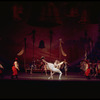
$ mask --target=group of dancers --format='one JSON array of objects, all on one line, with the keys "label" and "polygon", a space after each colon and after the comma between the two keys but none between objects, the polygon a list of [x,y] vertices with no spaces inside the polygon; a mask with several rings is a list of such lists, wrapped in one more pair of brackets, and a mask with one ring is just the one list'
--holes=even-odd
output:
[{"label": "group of dancers", "polygon": [[[60,62],[59,60],[55,60],[55,62],[53,63],[48,62],[44,59],[46,58],[42,56],[40,59],[40,60],[43,65],[44,70],[47,75],[47,70],[51,71],[50,72],[50,77],[49,75],[48,79],[53,79],[53,75],[56,73],[59,73],[59,78],[57,79],[61,79],[62,75],[62,73],[61,68],[63,64],[63,67],[65,71],[65,76],[67,76],[68,67],[68,63],[65,58],[64,60]],[[92,77],[96,77],[100,76],[100,60],[97,61],[97,63],[93,62],[92,63],[88,60],[82,60],[80,63],[80,68],[86,77],[86,78],[90,79]],[[14,78],[18,79],[18,71],[20,70],[19,67],[18,58],[15,58],[15,60],[12,67],[12,72],[11,79],[15,79]],[[0,75],[1,77],[4,69],[4,68],[1,63],[0,66]]]},{"label": "group of dancers", "polygon": [[80,63],[80,68],[84,73],[85,76],[87,76],[85,77],[89,79],[93,77],[99,78],[100,74],[100,60],[98,60],[96,64],[93,60],[93,62],[91,62],[88,60],[82,60]]},{"label": "group of dancers", "polygon": [[[61,79],[62,73],[60,69],[63,64],[64,64],[65,74],[66,76],[67,74],[67,63],[65,59],[63,59],[65,60],[61,62],[57,60],[56,59],[54,63],[47,62],[45,59],[46,58],[42,56],[40,59],[40,60],[43,65],[44,70],[47,76],[47,70],[51,71],[50,72],[50,77],[47,78],[49,79],[53,79],[54,72],[55,73],[59,73],[59,79]],[[12,70],[11,79],[16,79],[14,78],[18,79],[18,71],[20,70],[19,67],[18,58],[15,58],[14,62],[12,66]],[[0,76],[2,77],[3,72],[4,68],[1,63],[0,66]]]},{"label": "group of dancers", "polygon": [[[19,67],[18,58],[15,58],[14,62],[11,69],[12,70],[11,79],[15,79],[14,78],[18,79],[18,71],[20,70]],[[0,78],[3,79],[3,75],[4,69],[3,65],[0,63]]]},{"label": "group of dancers", "polygon": [[66,60],[64,59],[65,60],[60,62],[57,60],[56,59],[54,63],[47,62],[45,59],[45,57],[41,57],[41,60],[45,65],[48,71],[49,69],[50,73],[50,77],[47,78],[49,79],[53,79],[53,75],[56,73],[59,73],[59,79],[61,79],[62,73],[60,69],[62,65],[63,64],[64,64],[65,74],[66,76],[67,74],[67,69],[68,69]]}]

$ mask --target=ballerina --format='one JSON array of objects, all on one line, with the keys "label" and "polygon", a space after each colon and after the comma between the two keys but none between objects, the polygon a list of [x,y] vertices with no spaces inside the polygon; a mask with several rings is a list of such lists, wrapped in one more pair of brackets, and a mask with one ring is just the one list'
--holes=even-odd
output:
[{"label": "ballerina", "polygon": [[[55,65],[52,63],[47,62],[44,58],[45,57],[41,57],[41,59],[45,64],[46,65],[48,70],[50,70],[50,77],[47,78],[50,79],[50,78],[53,79],[53,75],[55,72],[59,73],[59,79],[61,79],[62,73],[58,68],[55,68]],[[53,72],[54,72],[54,73],[53,74]]]}]

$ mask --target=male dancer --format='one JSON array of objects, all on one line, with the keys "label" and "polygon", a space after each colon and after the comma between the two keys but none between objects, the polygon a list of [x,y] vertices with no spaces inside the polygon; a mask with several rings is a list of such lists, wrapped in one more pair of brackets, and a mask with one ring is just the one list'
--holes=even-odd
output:
[{"label": "male dancer", "polygon": [[67,61],[66,60],[65,58],[64,60],[64,64],[65,76],[67,76],[68,66],[69,65]]},{"label": "male dancer", "polygon": [[47,77],[48,73],[47,75],[47,69],[46,64],[42,61],[40,65],[40,66],[42,70],[42,74],[43,72],[44,70]]},{"label": "male dancer", "polygon": [[18,71],[19,69],[18,58],[15,58],[15,60],[13,64],[12,69],[13,73],[11,78],[13,79],[15,75],[17,80],[18,78]]},{"label": "male dancer", "polygon": [[47,62],[44,58],[45,57],[41,57],[41,59],[45,64],[48,70],[50,70],[50,77],[48,77],[48,79],[52,78],[53,80],[53,72],[55,72],[59,73],[59,79],[61,79],[62,73],[57,67],[56,69],[53,63],[51,63]]},{"label": "male dancer", "polygon": [[[54,64],[55,68],[56,68],[60,69],[62,64],[64,64],[65,76],[67,75],[67,71],[68,67],[67,69],[68,62],[67,64],[66,59],[63,60],[65,61],[60,62],[57,60],[55,60]],[[55,73],[54,71],[53,75]]]}]

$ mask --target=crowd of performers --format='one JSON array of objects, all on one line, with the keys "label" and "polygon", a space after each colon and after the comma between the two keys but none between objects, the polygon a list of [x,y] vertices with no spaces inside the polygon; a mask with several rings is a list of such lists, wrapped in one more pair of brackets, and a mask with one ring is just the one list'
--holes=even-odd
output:
[{"label": "crowd of performers", "polygon": [[[50,72],[50,77],[47,79],[53,78],[53,74],[55,73],[59,73],[60,74],[59,79],[61,79],[61,75],[62,75],[61,69],[64,68],[65,72],[65,75],[67,75],[67,68],[68,70],[67,64],[68,64],[64,58],[64,61],[60,62],[59,60],[55,60],[55,62],[53,63],[48,63],[45,59],[44,57],[41,57],[40,61],[40,65],[38,66],[43,70],[41,71],[45,71],[46,76],[47,74],[48,69]],[[12,66],[11,71],[12,69],[11,79],[18,79],[18,71],[20,70],[19,67],[18,58],[15,58],[15,59]],[[4,66],[3,68],[2,64],[0,64],[0,74],[1,78],[0,79],[2,78],[3,80],[3,74]],[[34,64],[34,61],[32,65],[31,64],[31,69],[35,69],[33,68],[37,66]]]},{"label": "crowd of performers", "polygon": [[[66,64],[66,65],[64,65],[65,72],[66,71],[67,71],[67,67],[67,63],[66,60],[65,60],[61,62],[60,62],[57,60],[56,59],[54,63],[47,62],[44,57],[41,57],[41,61],[43,62],[47,69],[48,70],[50,71],[50,77],[47,78],[49,79],[53,79],[53,75],[56,73],[59,73],[59,79],[61,79],[62,73],[62,71],[60,69],[63,64]],[[66,73],[67,76],[67,72]]]},{"label": "crowd of performers", "polygon": [[[48,74],[47,73],[49,69],[47,68],[47,64],[45,63],[43,59],[45,57],[41,57],[41,59],[39,61],[37,58],[37,61],[32,61],[32,64],[30,64],[30,69],[32,70],[33,69],[33,70],[40,69],[42,74],[44,71],[47,77]],[[66,75],[67,77],[67,73],[68,65],[69,65],[67,61],[66,60],[65,58],[64,61],[60,62],[59,60],[55,60],[53,64],[54,64],[54,67],[63,71],[64,70],[65,77]],[[32,72],[31,70],[31,73],[29,74],[32,74]]]},{"label": "crowd of performers", "polygon": [[[69,65],[67,61],[66,60],[65,58],[63,62],[62,60],[61,63],[59,60],[55,60],[54,63],[47,62],[44,57],[41,57],[41,61],[40,68],[43,69],[42,72],[44,69],[46,76],[47,74],[47,70],[50,70],[50,73],[51,77],[48,78],[53,78],[53,76],[52,76],[54,73],[58,73],[62,74],[62,71],[60,70],[64,69],[65,76],[67,76],[68,67]],[[85,74],[82,75],[86,76],[87,79],[89,79],[93,77],[99,78],[100,76],[100,60],[99,60],[96,62],[92,61],[91,63],[89,60],[90,59],[86,60],[82,60],[80,63],[80,67],[81,71]],[[60,75],[59,78],[60,80]]]},{"label": "crowd of performers", "polygon": [[[66,60],[65,58],[64,60],[60,62],[59,60],[55,60],[54,63],[47,62],[45,59],[45,57],[41,57],[40,62],[41,62],[40,67],[41,69],[42,67],[42,71],[45,71],[46,76],[47,74],[48,69],[50,72],[50,77],[47,78],[49,79],[53,79],[53,75],[56,73],[59,73],[59,79],[61,79],[62,73],[61,69],[64,69],[65,76],[67,76],[68,66],[69,65],[67,61]],[[80,68],[82,72],[83,72],[87,79],[89,79],[93,77],[94,77],[98,78],[100,75],[100,60],[99,60],[96,62],[92,61],[91,63],[89,60],[82,60],[80,63]],[[12,70],[11,79],[18,79],[18,71],[20,70],[19,67],[18,58],[15,58],[14,62],[12,66]],[[4,66],[3,68],[2,63],[0,63],[0,75],[1,79],[3,78],[3,74]],[[33,68],[34,68],[34,64],[33,66],[30,67]]]},{"label": "crowd of performers", "polygon": [[100,76],[100,60],[99,60],[96,62],[92,61],[91,63],[89,60],[82,60],[80,63],[80,68],[84,73],[85,76],[87,76],[85,77],[89,79],[93,77],[99,78]]}]

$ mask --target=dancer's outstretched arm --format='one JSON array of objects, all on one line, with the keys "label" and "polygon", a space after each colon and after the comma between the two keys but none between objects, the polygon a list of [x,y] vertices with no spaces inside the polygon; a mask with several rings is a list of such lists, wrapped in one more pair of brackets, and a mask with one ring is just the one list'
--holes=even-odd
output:
[{"label": "dancer's outstretched arm", "polygon": [[58,69],[60,69],[61,65],[65,62],[63,61],[58,64]]},{"label": "dancer's outstretched arm", "polygon": [[48,62],[46,60],[42,59],[42,60],[46,65]]}]

